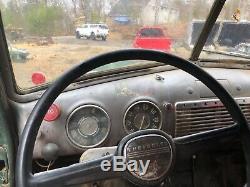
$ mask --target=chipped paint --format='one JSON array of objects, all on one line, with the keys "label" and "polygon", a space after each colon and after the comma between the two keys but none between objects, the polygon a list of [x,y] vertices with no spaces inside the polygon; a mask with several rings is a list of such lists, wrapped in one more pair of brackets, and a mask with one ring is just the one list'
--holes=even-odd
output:
[{"label": "chipped paint", "polygon": [[3,146],[5,145],[1,146],[0,147],[0,160],[4,162],[5,166],[5,167],[0,170],[0,186],[9,186],[8,181],[9,183],[8,178],[8,173],[9,169],[8,164],[7,153],[7,149],[6,147],[8,146]]},{"label": "chipped paint", "polygon": [[121,84],[119,85],[116,87],[115,86],[115,91],[118,97],[119,96],[136,96],[139,94],[135,92],[131,89],[125,84]]},{"label": "chipped paint", "polygon": [[119,96],[135,97],[144,96],[152,96],[154,94],[154,90],[152,88],[147,90],[145,89],[139,90],[141,89],[135,89],[135,91],[132,89],[127,86],[129,85],[127,85],[123,83],[124,84],[119,84],[119,85],[115,87],[116,95]]}]

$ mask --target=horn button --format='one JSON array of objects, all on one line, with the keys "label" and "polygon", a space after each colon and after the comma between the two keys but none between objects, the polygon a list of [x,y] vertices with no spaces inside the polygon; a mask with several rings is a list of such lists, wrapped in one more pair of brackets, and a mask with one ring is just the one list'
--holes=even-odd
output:
[{"label": "horn button", "polygon": [[[171,137],[165,133],[159,130],[155,130],[156,133],[147,133],[128,138],[128,141],[124,144],[123,153],[124,158],[125,156],[126,163],[128,166],[132,163],[138,163],[138,167],[133,170],[127,170],[127,176],[130,181],[142,185],[153,185],[159,183],[165,179],[170,170],[173,163],[175,151],[173,141]],[[146,133],[148,130],[145,130]]]}]

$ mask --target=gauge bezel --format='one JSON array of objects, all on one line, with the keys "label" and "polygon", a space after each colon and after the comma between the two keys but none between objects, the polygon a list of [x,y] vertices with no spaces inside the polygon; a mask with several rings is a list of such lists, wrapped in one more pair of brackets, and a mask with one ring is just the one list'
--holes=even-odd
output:
[{"label": "gauge bezel", "polygon": [[163,120],[162,113],[162,112],[159,106],[153,102],[148,100],[140,100],[138,101],[137,101],[133,103],[127,108],[123,118],[123,127],[125,131],[127,134],[131,134],[126,127],[126,123],[125,122],[127,114],[130,110],[133,107],[138,104],[145,103],[153,105],[159,112],[160,116],[160,123],[159,128],[156,128],[160,130],[162,127]]},{"label": "gauge bezel", "polygon": [[[66,131],[66,132],[68,139],[71,144],[77,148],[79,148],[85,150],[87,149],[96,147],[102,144],[107,138],[110,133],[111,127],[111,121],[109,116],[107,112],[101,107],[97,105],[91,104],[85,104],[87,105],[82,105],[76,108],[72,111],[67,119],[66,126],[65,125]],[[70,120],[75,113],[80,110],[88,107],[90,107],[95,108],[100,110],[104,113],[108,120],[108,130],[106,134],[103,139],[96,144],[89,146],[84,146],[75,141],[71,136],[68,130],[69,128],[69,124]]]}]

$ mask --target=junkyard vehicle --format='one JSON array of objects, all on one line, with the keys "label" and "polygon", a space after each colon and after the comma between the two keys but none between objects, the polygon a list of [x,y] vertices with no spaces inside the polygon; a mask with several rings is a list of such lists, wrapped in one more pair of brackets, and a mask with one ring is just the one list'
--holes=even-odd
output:
[{"label": "junkyard vehicle", "polygon": [[160,27],[143,27],[145,28],[141,28],[139,32],[137,34],[134,40],[133,45],[134,48],[150,49],[163,51],[168,52],[170,51],[172,40],[165,36],[165,35],[163,31]]},{"label": "junkyard vehicle", "polygon": [[[151,186],[176,187],[242,187],[250,184],[250,134],[249,130],[250,110],[250,62],[247,56],[231,55],[224,46],[219,50],[202,51],[207,39],[217,19],[230,19],[235,9],[246,7],[245,1],[226,1],[219,0],[213,1],[193,1],[189,4],[185,1],[158,3],[152,5],[152,1],[137,3],[133,1],[118,1],[101,7],[100,1],[92,0],[83,7],[71,3],[72,10],[63,4],[50,1],[46,4],[42,1],[31,2],[13,1],[3,5],[0,24],[0,176],[0,186],[19,187],[91,187],[95,186],[122,187]],[[71,14],[83,11],[86,18],[93,22],[105,20],[109,14],[129,14],[132,10],[141,11],[134,23],[142,24],[164,24],[166,20],[169,26],[172,22],[171,38],[175,43],[180,42],[167,53],[161,50],[131,49],[131,38],[126,38],[126,33],[121,33],[121,29],[127,29],[127,25],[116,32],[112,30],[112,38],[106,42],[96,42],[85,40],[77,40],[74,35],[68,36],[68,28],[73,28],[70,22]],[[25,34],[38,38],[44,35],[51,36],[54,42],[49,45],[39,45],[26,41],[14,43],[16,47],[27,49],[33,57],[25,63],[13,63],[8,51],[8,45],[4,27],[9,22],[26,25]],[[203,18],[208,17],[192,50],[180,46],[186,39],[187,24],[194,18]],[[241,11],[241,18],[250,19],[247,9]],[[197,7],[203,10],[197,12]],[[135,25],[131,24],[132,31]]]},{"label": "junkyard vehicle", "polygon": [[[205,45],[206,46],[216,45],[221,46],[226,46],[227,48],[234,47],[241,44],[242,43],[249,43],[250,39],[250,34],[248,31],[250,28],[250,22],[246,20],[241,21],[239,22],[231,20],[220,20],[215,23],[211,32],[210,33]],[[187,33],[188,36],[187,41],[190,46],[193,46],[197,39],[201,31],[203,26],[204,26],[205,20],[194,20],[190,25],[190,29]]]},{"label": "junkyard vehicle", "polygon": [[108,26],[105,24],[83,24],[82,26],[77,28],[76,31],[76,38],[79,39],[82,37],[86,37],[84,38],[95,40],[97,38],[101,38],[102,40],[106,40],[108,36],[109,32]]},{"label": "junkyard vehicle", "polygon": [[27,50],[23,49],[15,48],[9,41],[8,43],[8,48],[11,59],[16,62],[25,62],[25,60],[27,60],[29,53]]},{"label": "junkyard vehicle", "polygon": [[22,40],[24,38],[23,29],[24,28],[14,28],[9,25],[8,25],[5,27],[6,33],[10,41],[15,41]]}]

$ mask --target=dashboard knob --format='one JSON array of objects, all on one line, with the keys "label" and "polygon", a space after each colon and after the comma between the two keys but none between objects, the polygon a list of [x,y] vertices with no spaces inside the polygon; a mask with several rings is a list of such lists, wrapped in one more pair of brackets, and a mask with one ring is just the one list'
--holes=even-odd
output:
[{"label": "dashboard knob", "polygon": [[42,156],[44,159],[44,160],[48,161],[52,161],[57,159],[59,152],[59,146],[57,144],[51,143],[46,144],[44,147],[43,147],[41,152]]},{"label": "dashboard knob", "polygon": [[58,105],[54,104],[52,104],[46,114],[44,118],[45,121],[50,122],[55,121],[60,115],[60,109]]}]

